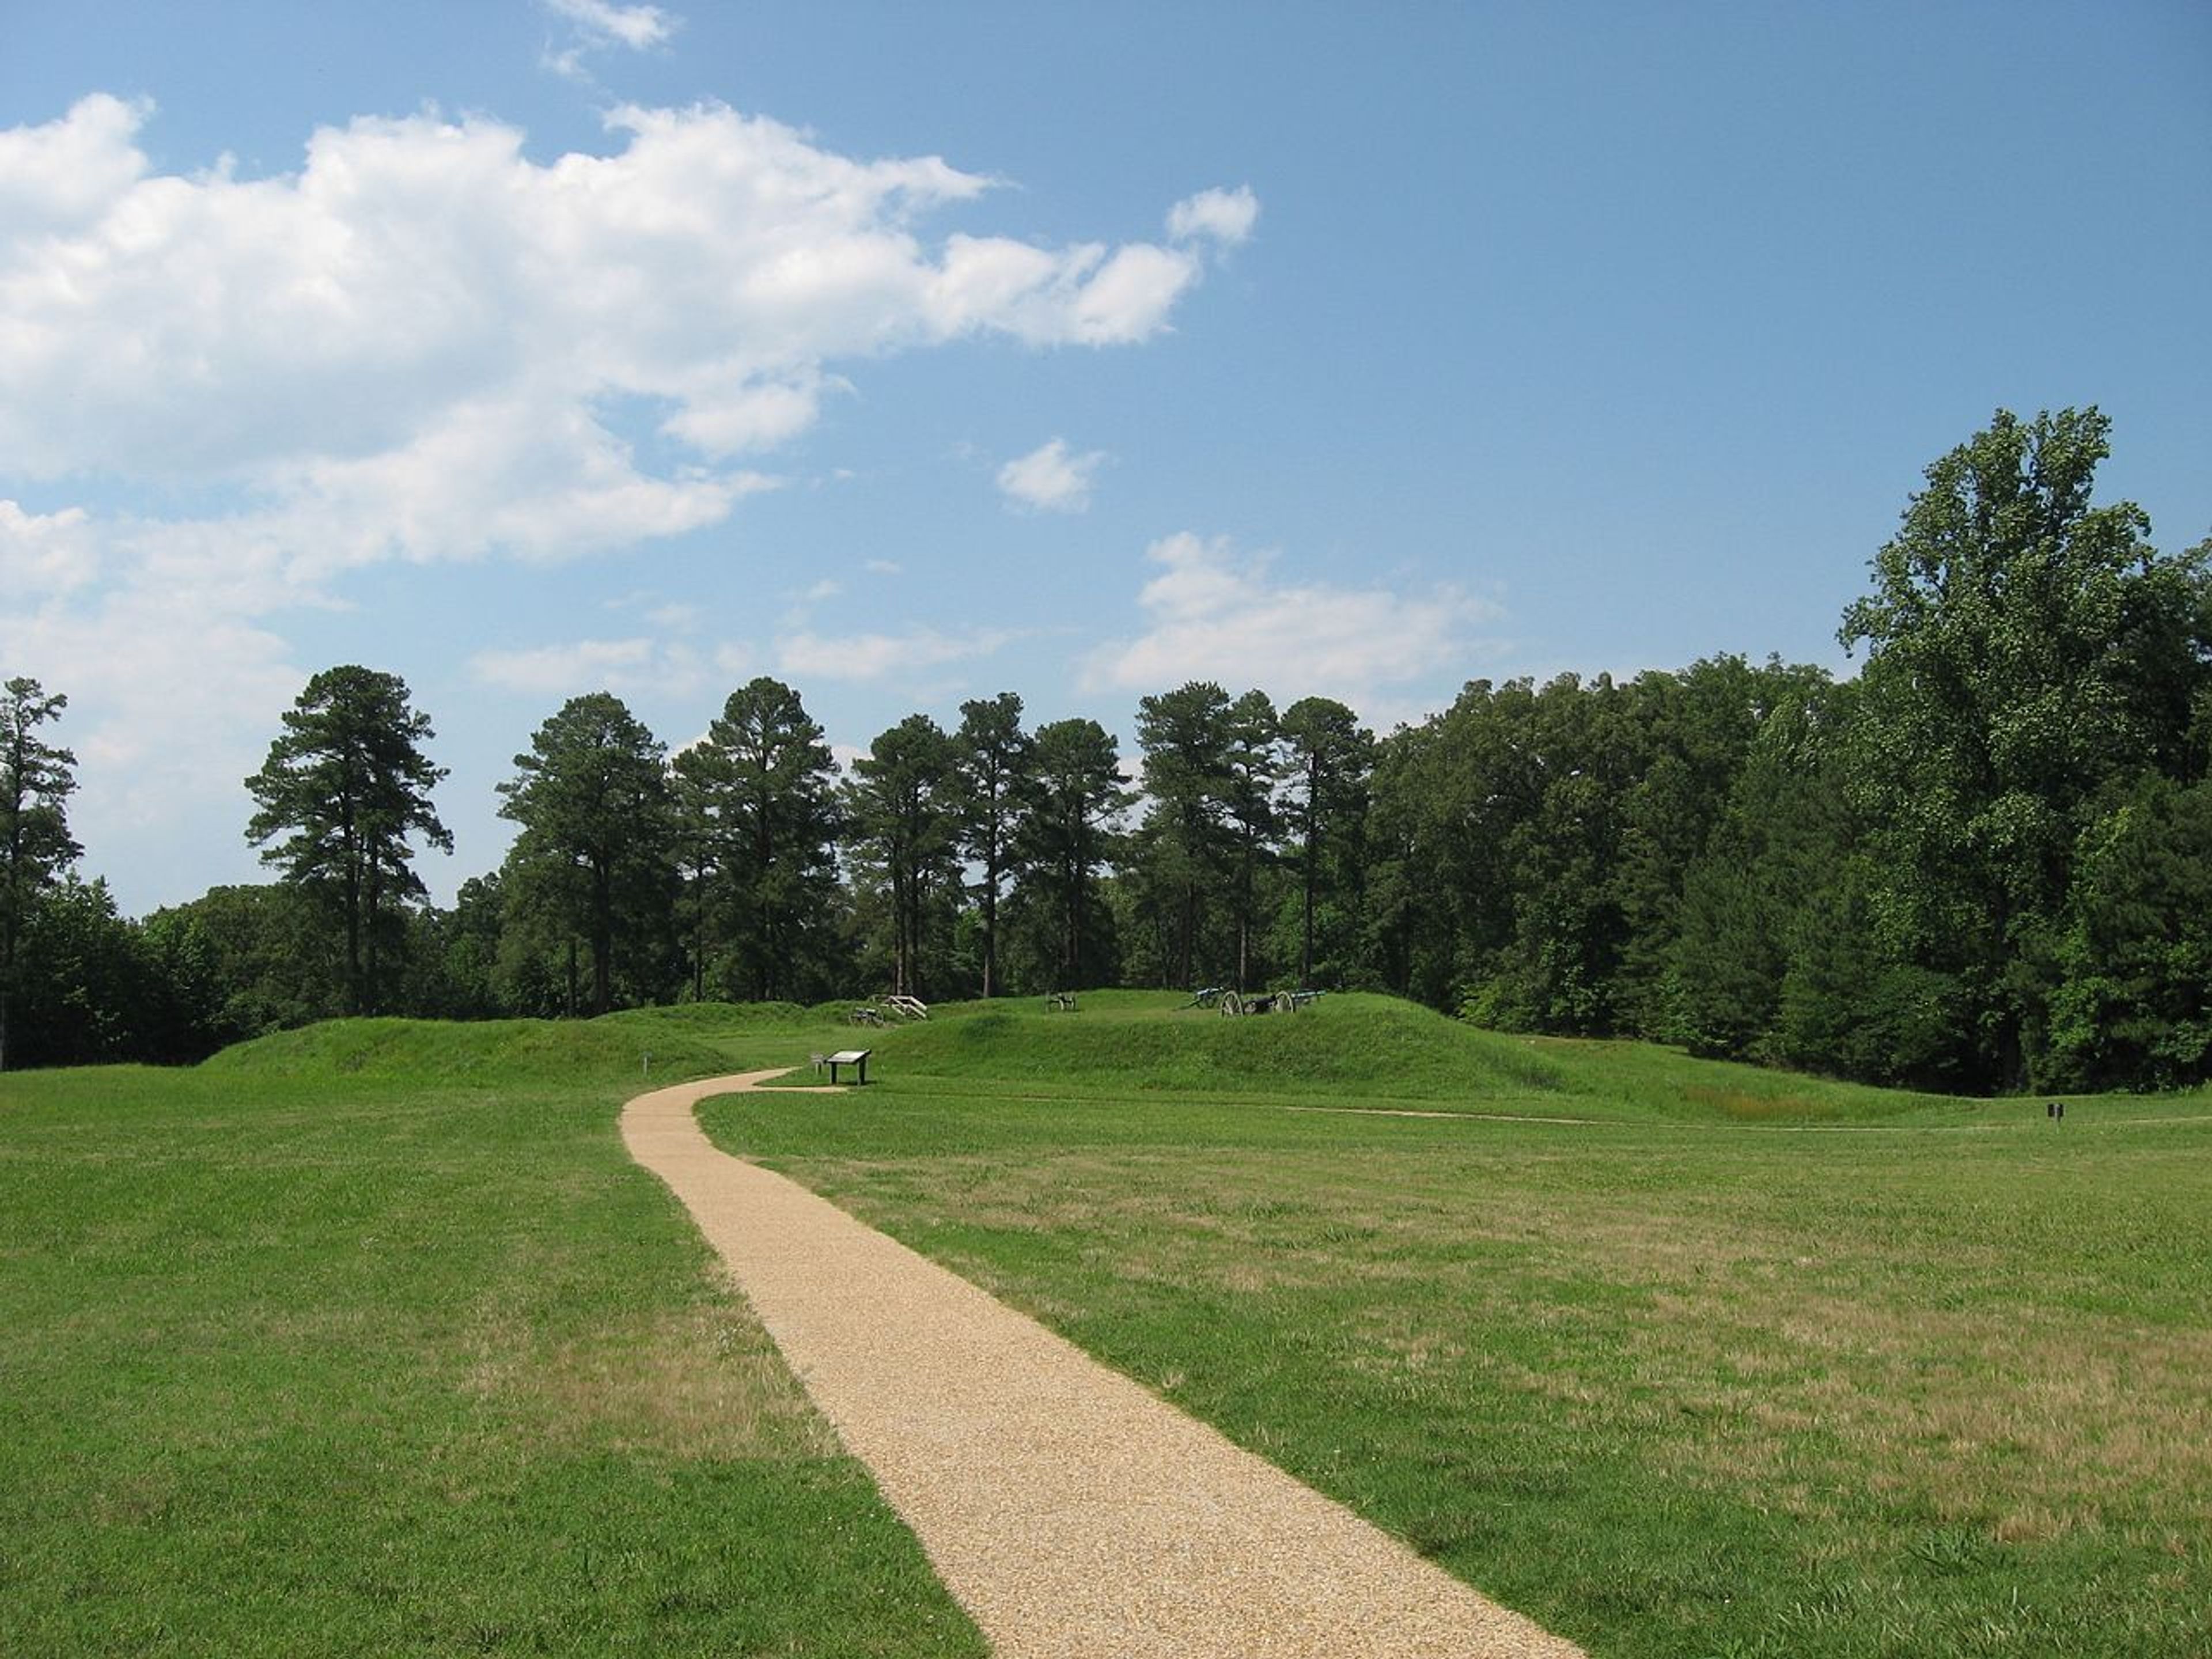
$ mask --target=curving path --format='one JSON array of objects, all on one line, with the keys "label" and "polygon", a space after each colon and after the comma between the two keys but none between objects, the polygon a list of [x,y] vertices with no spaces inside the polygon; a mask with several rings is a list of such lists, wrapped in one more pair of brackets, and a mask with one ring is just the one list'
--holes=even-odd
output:
[{"label": "curving path", "polygon": [[1267,1659],[1271,1655],[1358,1659],[1583,1659],[1580,1649],[1488,1601],[1394,1540],[984,1293],[788,1180],[718,1151],[696,1124],[695,1103],[783,1073],[763,1072],[666,1088],[630,1102],[621,1121],[630,1153],[671,1187],[723,1259],[810,1395],[920,1540],[943,1580],[1000,1656],[1059,1659]]}]

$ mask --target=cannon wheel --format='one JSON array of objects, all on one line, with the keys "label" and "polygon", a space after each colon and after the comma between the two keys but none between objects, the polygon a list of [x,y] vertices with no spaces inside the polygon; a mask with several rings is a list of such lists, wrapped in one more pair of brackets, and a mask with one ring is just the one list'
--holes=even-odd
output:
[{"label": "cannon wheel", "polygon": [[1277,994],[1274,1004],[1274,1011],[1280,1013],[1288,1014],[1296,1011],[1297,1005],[1292,994],[1287,991]]},{"label": "cannon wheel", "polygon": [[1219,1001],[1220,1012],[1226,1017],[1238,1017],[1244,1012],[1242,998],[1235,990],[1229,990],[1222,993]]}]

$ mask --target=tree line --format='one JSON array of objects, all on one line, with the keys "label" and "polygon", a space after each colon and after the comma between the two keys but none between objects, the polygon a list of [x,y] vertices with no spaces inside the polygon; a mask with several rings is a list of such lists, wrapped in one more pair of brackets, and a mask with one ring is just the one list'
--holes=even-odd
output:
[{"label": "tree line", "polygon": [[1140,700],[1134,733],[1141,782],[1123,773],[1119,738],[1088,718],[1027,726],[1015,693],[962,703],[956,726],[909,714],[842,770],[797,690],[765,676],[732,691],[700,741],[673,754],[612,694],[572,697],[539,726],[498,791],[516,836],[501,866],[434,906],[413,864],[418,850],[452,847],[435,811],[431,726],[398,676],[343,665],[310,681],[252,779],[247,836],[278,876],[125,921],[99,881],[82,882],[64,814],[75,762],[42,735],[66,700],[16,678],[0,700],[0,1064],[191,1057],[235,1038],[335,1013],[578,1016],[650,1002],[1023,995],[1109,986],[1383,988],[1505,1030],[1654,1038],[1714,1055],[1960,1091],[2172,1085],[2212,1077],[2212,544],[2161,556],[2139,508],[2090,500],[2109,425],[2094,409],[1993,422],[1932,465],[1838,630],[1858,672],[1720,655],[1671,672],[1469,683],[1448,710],[1378,738],[1344,703],[1195,682]]}]

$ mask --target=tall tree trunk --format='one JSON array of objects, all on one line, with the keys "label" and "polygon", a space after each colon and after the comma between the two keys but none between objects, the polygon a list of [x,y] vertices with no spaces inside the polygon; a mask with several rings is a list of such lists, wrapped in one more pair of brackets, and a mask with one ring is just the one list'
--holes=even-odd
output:
[{"label": "tall tree trunk", "polygon": [[753,954],[756,994],[761,1000],[775,1000],[781,987],[778,971],[783,951],[779,921],[769,893],[775,842],[767,799],[755,799],[753,879],[758,901],[754,908],[756,927]]},{"label": "tall tree trunk", "polygon": [[1062,902],[1062,938],[1060,950],[1061,984],[1054,988],[1081,989],[1079,943],[1082,924],[1083,880],[1079,866],[1071,866],[1063,869],[1067,879]]},{"label": "tall tree trunk", "polygon": [[1253,855],[1251,845],[1248,840],[1239,874],[1237,986],[1240,991],[1250,988],[1249,981],[1250,935],[1253,908]]},{"label": "tall tree trunk", "polygon": [[606,1013],[611,1007],[611,961],[613,930],[611,872],[602,866],[593,870],[592,937],[591,941],[592,959],[592,1012],[594,1017]]},{"label": "tall tree trunk", "polygon": [[381,964],[378,923],[381,903],[381,884],[378,868],[373,860],[369,865],[363,909],[364,961],[362,1012],[372,1016],[383,1012],[380,994]]},{"label": "tall tree trunk", "polygon": [[19,907],[21,899],[19,882],[20,835],[10,846],[9,866],[0,876],[8,884],[0,892],[0,1072],[4,1072],[8,1066],[9,1018],[15,977],[20,926]]},{"label": "tall tree trunk", "polygon": [[6,886],[0,889],[0,1073],[7,1070],[9,1019],[15,980],[18,933],[18,905],[17,875],[20,869],[20,835],[11,838],[7,866],[0,874]]},{"label": "tall tree trunk", "polygon": [[1304,854],[1302,952],[1301,956],[1300,989],[1311,989],[1315,910],[1317,881],[1316,860],[1318,848],[1318,836],[1310,824],[1305,842]]},{"label": "tall tree trunk", "polygon": [[996,995],[995,951],[996,944],[996,915],[999,878],[994,864],[987,864],[983,911],[983,945],[981,967],[981,995],[987,1001]]},{"label": "tall tree trunk", "polygon": [[356,862],[349,851],[344,866],[343,896],[346,929],[346,983],[347,1014],[356,1017],[362,1013],[360,899],[360,878]]}]

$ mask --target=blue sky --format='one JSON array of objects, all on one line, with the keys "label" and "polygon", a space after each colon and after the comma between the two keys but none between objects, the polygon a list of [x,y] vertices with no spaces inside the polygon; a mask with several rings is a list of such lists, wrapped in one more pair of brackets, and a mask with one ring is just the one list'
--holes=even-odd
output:
[{"label": "blue sky", "polygon": [[672,745],[696,737],[733,687],[762,672],[794,684],[844,753],[916,709],[953,724],[962,699],[1017,690],[1034,720],[1087,714],[1130,741],[1137,697],[1194,678],[1346,699],[1381,730],[1443,707],[1468,678],[1675,667],[1719,651],[1847,665],[1833,630],[1927,463],[2004,408],[2100,404],[2115,424],[2100,497],[2137,501],[2168,551],[2211,534],[2212,11],[2197,3],[1738,5],[617,5],[598,0],[206,7],[8,0],[0,33],[0,668],[69,695],[76,836],[131,914],[258,874],[242,787],[309,674],[348,661],[400,672],[434,723],[456,855],[423,860],[435,893],[496,865],[507,839],[493,792],[536,726],[570,695],[611,687]]}]

